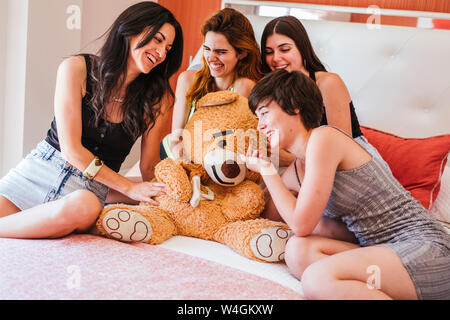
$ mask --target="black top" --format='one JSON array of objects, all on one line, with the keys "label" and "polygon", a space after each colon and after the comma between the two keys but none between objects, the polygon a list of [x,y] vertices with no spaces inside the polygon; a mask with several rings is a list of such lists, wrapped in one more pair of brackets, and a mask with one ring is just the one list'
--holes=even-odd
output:
[{"label": "black top", "polygon": [[[120,123],[112,123],[103,119],[100,120],[98,127],[94,126],[94,112],[91,107],[90,100],[92,96],[91,75],[92,71],[91,66],[91,60],[89,55],[83,55],[85,59],[87,72],[86,87],[86,93],[82,100],[82,145],[96,156],[97,156],[110,168],[116,172],[119,172],[121,166],[131,149],[136,140],[128,135]],[[60,147],[58,137],[56,119],[54,118],[51,124],[51,127],[47,133],[46,141],[60,152]]]},{"label": "black top", "polygon": [[[355,138],[363,135],[361,131],[359,122],[352,102],[351,100],[349,105],[350,107],[351,119],[352,133],[352,137]],[[323,117],[321,123],[321,125],[328,125],[327,118],[326,119],[326,114],[324,111]],[[315,72],[310,70],[309,75],[310,73],[310,78],[316,82]]]}]

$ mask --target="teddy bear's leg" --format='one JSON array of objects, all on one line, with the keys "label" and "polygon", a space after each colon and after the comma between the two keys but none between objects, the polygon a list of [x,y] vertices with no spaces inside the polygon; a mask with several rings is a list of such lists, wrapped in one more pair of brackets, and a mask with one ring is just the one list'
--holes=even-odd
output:
[{"label": "teddy bear's leg", "polygon": [[284,260],[285,245],[292,234],[292,232],[286,224],[265,219],[255,219],[253,220],[237,221],[228,224],[220,228],[214,235],[214,240],[227,245],[236,251],[249,258],[260,261],[269,262],[278,262]]},{"label": "teddy bear's leg", "polygon": [[125,242],[142,242],[152,244],[158,244],[163,242],[177,233],[175,225],[164,211],[156,207],[144,205],[136,206],[118,204],[108,206],[104,208],[97,221],[97,227],[104,235],[117,240]]},{"label": "teddy bear's leg", "polygon": [[268,227],[270,228],[265,228],[251,238],[250,242],[250,246],[254,255],[258,258],[265,261],[270,262],[276,262],[284,260],[284,256],[286,244],[292,234],[292,231],[278,227]]}]

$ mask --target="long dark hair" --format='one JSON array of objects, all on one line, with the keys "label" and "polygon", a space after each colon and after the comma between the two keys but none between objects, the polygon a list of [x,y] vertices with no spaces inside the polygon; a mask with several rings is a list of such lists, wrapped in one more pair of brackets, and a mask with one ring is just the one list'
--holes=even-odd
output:
[{"label": "long dark hair", "polygon": [[265,74],[271,71],[271,70],[266,61],[265,47],[266,47],[267,38],[273,34],[276,33],[284,35],[292,39],[296,45],[302,56],[304,68],[310,72],[323,71],[327,71],[325,67],[315,53],[306,30],[301,22],[296,17],[290,16],[281,16],[283,17],[278,17],[272,20],[266,25],[261,38],[261,47],[262,69]]},{"label": "long dark hair", "polygon": [[131,6],[121,13],[107,32],[107,39],[95,59],[91,73],[93,86],[92,87],[91,107],[95,114],[94,122],[97,127],[100,120],[107,117],[105,107],[112,98],[112,91],[119,83],[119,87],[124,84],[127,68],[127,64],[130,48],[129,37],[137,35],[145,31],[148,33],[138,45],[136,49],[145,46],[166,22],[174,27],[176,35],[171,49],[167,54],[166,59],[147,74],[142,73],[132,82],[128,85],[122,106],[122,112],[123,120],[122,125],[126,133],[135,140],[145,132],[153,127],[157,118],[161,111],[159,105],[165,95],[169,94],[172,99],[174,95],[169,83],[169,79],[179,68],[182,62],[183,38],[181,26],[170,11],[155,2],[144,1]]}]

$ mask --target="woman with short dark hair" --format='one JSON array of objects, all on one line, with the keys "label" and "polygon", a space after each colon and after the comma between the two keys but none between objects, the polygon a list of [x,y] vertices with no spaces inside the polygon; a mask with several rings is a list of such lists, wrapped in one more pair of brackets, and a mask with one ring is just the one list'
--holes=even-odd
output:
[{"label": "woman with short dark hair", "polygon": [[[320,125],[323,109],[321,94],[315,83],[300,71],[278,70],[268,75],[255,85],[249,97],[249,105],[258,117],[258,130],[268,136],[272,146],[289,151],[296,157],[288,171],[292,179],[286,180],[285,172],[281,178],[271,160],[250,149],[242,158],[249,169],[261,174],[277,211],[293,232],[286,245],[285,260],[290,272],[301,281],[305,296],[310,299],[450,299],[450,236],[422,205],[397,181],[388,168],[368,151],[367,146],[358,144],[349,134],[339,128],[328,125]],[[324,217],[343,222],[349,232],[356,237],[358,244],[313,234]],[[292,189],[298,196],[291,194]]]}]

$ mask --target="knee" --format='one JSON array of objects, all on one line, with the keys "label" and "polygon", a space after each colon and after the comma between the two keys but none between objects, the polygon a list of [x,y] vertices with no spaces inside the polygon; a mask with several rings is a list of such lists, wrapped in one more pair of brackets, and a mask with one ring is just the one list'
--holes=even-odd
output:
[{"label": "knee", "polygon": [[308,238],[292,236],[289,240],[286,245],[285,252],[285,261],[290,271],[296,278],[301,279],[303,273],[305,269],[309,266],[311,262],[310,255],[311,249],[312,251],[311,242]]},{"label": "knee", "polygon": [[87,190],[78,190],[73,192],[61,199],[59,209],[56,214],[55,217],[59,223],[72,226],[76,229],[81,226],[85,226],[93,223],[98,216],[102,209],[102,205],[95,194]]},{"label": "knee", "polygon": [[303,291],[305,298],[313,300],[322,299],[326,298],[325,292],[331,281],[330,277],[331,273],[320,261],[310,265],[305,269],[301,278],[301,282]]}]

